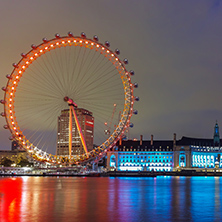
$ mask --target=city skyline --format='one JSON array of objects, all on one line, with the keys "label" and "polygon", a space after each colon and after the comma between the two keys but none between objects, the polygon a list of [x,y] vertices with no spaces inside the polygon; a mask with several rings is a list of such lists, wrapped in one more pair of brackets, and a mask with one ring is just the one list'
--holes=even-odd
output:
[{"label": "city skyline", "polygon": [[[96,34],[101,42],[110,41],[112,49],[119,48],[121,52],[120,59],[129,58],[129,64],[126,68],[135,70],[134,82],[138,82],[139,88],[135,90],[135,95],[140,97],[140,102],[134,106],[138,111],[138,115],[131,118],[135,128],[130,129],[130,137],[139,139],[139,135],[143,135],[145,139],[149,139],[152,133],[156,139],[171,139],[173,133],[177,133],[178,138],[184,135],[188,136],[212,138],[212,128],[217,120],[221,126],[222,107],[220,100],[221,64],[220,60],[222,51],[220,41],[222,34],[220,27],[222,17],[220,1],[191,1],[181,2],[169,1],[165,3],[158,1],[141,1],[140,5],[132,1],[114,1],[110,2],[96,1],[96,4],[85,1],[75,3],[69,2],[65,4],[58,1],[35,2],[23,1],[17,7],[11,2],[0,3],[0,13],[2,32],[0,39],[2,43],[1,58],[1,73],[0,77],[1,87],[6,85],[7,81],[4,75],[12,73],[13,68],[11,64],[20,60],[20,53],[29,51],[31,44],[40,44],[42,37],[52,38],[56,32],[65,35],[70,31],[79,36],[83,30],[90,39]],[[11,135],[8,130],[4,130],[5,118],[0,118],[0,149],[10,149],[11,143],[7,138]],[[3,99],[3,91],[0,92],[1,99]],[[0,110],[4,110],[2,104]]]}]

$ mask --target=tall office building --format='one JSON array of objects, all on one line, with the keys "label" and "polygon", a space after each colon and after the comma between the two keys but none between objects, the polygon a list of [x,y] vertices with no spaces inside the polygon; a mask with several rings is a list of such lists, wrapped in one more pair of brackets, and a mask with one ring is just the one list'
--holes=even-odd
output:
[{"label": "tall office building", "polygon": [[[61,114],[58,118],[57,139],[57,155],[68,156],[69,154],[69,109],[61,110]],[[93,148],[94,126],[94,118],[92,112],[82,108],[77,108],[75,109],[80,126],[82,130],[83,136],[85,140],[88,151],[91,151]],[[80,137],[73,115],[72,116],[72,151],[71,151],[73,156],[83,154],[85,153],[83,145],[82,145]]]}]

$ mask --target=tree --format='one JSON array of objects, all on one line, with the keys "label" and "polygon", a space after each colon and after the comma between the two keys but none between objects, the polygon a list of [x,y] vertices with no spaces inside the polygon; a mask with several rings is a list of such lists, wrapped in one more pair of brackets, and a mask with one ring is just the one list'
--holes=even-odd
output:
[{"label": "tree", "polygon": [[2,165],[6,167],[10,167],[11,165],[11,164],[15,163],[15,162],[6,157],[3,157],[0,161],[0,165]]},{"label": "tree", "polygon": [[28,161],[29,160],[23,157],[20,157],[17,163],[17,165],[20,165],[22,167],[29,166],[33,166],[33,164]]}]

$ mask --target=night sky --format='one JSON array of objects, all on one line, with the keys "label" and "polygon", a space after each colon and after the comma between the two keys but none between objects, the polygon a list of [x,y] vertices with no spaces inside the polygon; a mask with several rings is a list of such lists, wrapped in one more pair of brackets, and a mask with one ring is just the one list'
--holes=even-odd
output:
[{"label": "night sky", "polygon": [[[133,106],[138,110],[138,115],[132,117],[133,127],[130,131],[130,138],[138,138],[142,134],[144,139],[150,139],[150,135],[154,134],[154,139],[173,139],[173,133],[177,133],[177,138],[184,136],[207,138],[213,138],[213,130],[216,120],[222,129],[222,105],[221,101],[222,89],[221,85],[222,79],[222,1],[196,0],[188,0],[184,1],[172,0],[165,1],[159,0],[106,0],[87,1],[81,0],[77,1],[71,0],[40,0],[36,1],[24,0],[17,1],[13,0],[8,1],[0,0],[0,77],[1,87],[7,84],[6,74],[10,74],[13,70],[12,63],[19,61],[21,52],[29,52],[31,44],[40,44],[43,37],[53,38],[55,33],[66,35],[69,30],[76,36],[84,31],[89,38],[96,34],[101,42],[110,41],[112,51],[119,47],[121,51],[120,59],[128,58],[129,62],[127,69],[136,71],[132,82],[138,82],[139,88],[135,90],[135,95],[140,97],[140,101]],[[6,119],[0,117],[0,149],[10,149],[9,131],[2,129]],[[3,91],[0,91],[0,98],[3,99]],[[3,112],[3,105],[0,105],[0,112]]]}]

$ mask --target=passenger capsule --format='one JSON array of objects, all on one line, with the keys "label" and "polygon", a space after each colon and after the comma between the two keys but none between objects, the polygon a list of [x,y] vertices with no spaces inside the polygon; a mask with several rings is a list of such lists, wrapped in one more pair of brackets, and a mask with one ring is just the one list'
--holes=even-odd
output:
[{"label": "passenger capsule", "polygon": [[2,112],[1,115],[3,117],[5,117],[6,116],[4,112]]},{"label": "passenger capsule", "polygon": [[139,97],[135,97],[135,99],[134,97],[135,101],[139,101]]},{"label": "passenger capsule", "polygon": [[8,79],[11,79],[12,78],[11,75],[7,74],[9,75],[6,75],[7,80]]},{"label": "passenger capsule", "polygon": [[56,38],[60,38],[60,34],[56,33],[55,36]]},{"label": "passenger capsule", "polygon": [[99,40],[98,36],[96,35],[93,36],[94,41],[98,42]]},{"label": "passenger capsule", "polygon": [[131,70],[129,71],[130,75],[134,76],[133,75],[135,74],[133,70]]},{"label": "passenger capsule", "polygon": [[12,65],[16,68],[18,68],[18,64],[14,63]]},{"label": "passenger capsule", "polygon": [[5,104],[5,100],[0,100],[1,105],[2,104]]},{"label": "passenger capsule", "polygon": [[30,46],[34,49],[38,48],[37,47],[35,44],[33,44]]},{"label": "passenger capsule", "polygon": [[5,91],[6,91],[6,87],[2,87],[2,90]]},{"label": "passenger capsule", "polygon": [[24,59],[25,58],[27,57],[25,53],[21,53],[21,55]]},{"label": "passenger capsule", "polygon": [[86,34],[83,32],[82,31],[81,36],[82,38],[86,38]]},{"label": "passenger capsule", "polygon": [[130,123],[129,126],[130,127],[132,128],[134,125],[133,123]]},{"label": "passenger capsule", "polygon": [[134,83],[134,88],[138,88],[138,83]]},{"label": "passenger capsule", "polygon": [[110,43],[107,41],[105,41],[105,45],[106,47],[110,47]]},{"label": "passenger capsule", "polygon": [[68,36],[71,37],[73,37],[73,33],[72,32],[68,32]]},{"label": "passenger capsule", "polygon": [[117,55],[120,55],[120,50],[118,49],[116,49],[115,52]]},{"label": "passenger capsule", "polygon": [[3,125],[4,129],[8,129],[9,128],[8,125],[4,125],[4,127]]},{"label": "passenger capsule", "polygon": [[11,75],[8,74],[7,76],[6,74],[6,78],[11,79]]},{"label": "passenger capsule", "polygon": [[138,113],[138,111],[137,110],[133,110],[133,114],[137,115]]},{"label": "passenger capsule", "polygon": [[45,43],[47,43],[48,42],[47,38],[44,38],[41,40]]},{"label": "passenger capsule", "polygon": [[13,140],[14,138],[15,137],[11,136],[10,135],[9,140]]},{"label": "passenger capsule", "polygon": [[124,64],[128,64],[128,59],[124,58],[126,59],[123,60]]}]

